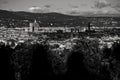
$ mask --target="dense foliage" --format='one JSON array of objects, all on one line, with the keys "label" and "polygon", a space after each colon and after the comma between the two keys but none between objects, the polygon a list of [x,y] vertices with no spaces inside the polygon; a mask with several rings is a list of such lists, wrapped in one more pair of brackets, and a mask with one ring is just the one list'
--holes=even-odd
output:
[{"label": "dense foliage", "polygon": [[53,47],[46,42],[39,43],[37,42],[28,42],[20,43],[14,48],[9,45],[2,42],[0,43],[1,63],[2,63],[1,68],[2,77],[6,80],[31,80],[38,79],[38,80],[42,78],[45,79],[66,79],[70,78],[75,79],[80,78],[78,79],[84,78],[84,80],[90,80],[88,79],[97,80],[119,80],[120,73],[120,58],[119,60],[120,54],[119,56],[120,48],[119,50],[120,46],[119,41],[114,43],[111,48],[109,48],[106,46],[105,46],[101,49],[98,47],[99,43],[97,40],[93,40],[81,39],[76,41],[74,46],[73,44],[71,49],[64,48],[59,48],[59,45],[56,46],[56,45]]}]

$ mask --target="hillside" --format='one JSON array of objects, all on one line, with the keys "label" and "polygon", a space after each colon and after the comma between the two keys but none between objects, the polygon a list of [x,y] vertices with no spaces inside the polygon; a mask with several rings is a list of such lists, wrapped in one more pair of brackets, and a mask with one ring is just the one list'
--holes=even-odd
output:
[{"label": "hillside", "polygon": [[[3,25],[11,27],[10,23],[14,23],[16,25],[13,25],[13,27],[20,26],[20,27],[25,26],[29,26],[28,24],[29,22],[33,22],[36,19],[42,27],[43,26],[86,26],[88,23],[89,22],[93,24],[95,26],[120,26],[120,19],[119,15],[101,15],[103,14],[88,16],[89,15],[83,16],[75,16],[63,14],[54,12],[48,13],[33,13],[29,12],[17,11],[18,12],[12,11],[0,10],[0,21],[1,19],[0,26],[2,26]],[[28,20],[28,22],[23,21],[25,20]],[[12,20],[13,18],[14,20],[14,21]],[[106,23],[107,20],[107,25]],[[113,23],[114,21],[114,25]]]}]

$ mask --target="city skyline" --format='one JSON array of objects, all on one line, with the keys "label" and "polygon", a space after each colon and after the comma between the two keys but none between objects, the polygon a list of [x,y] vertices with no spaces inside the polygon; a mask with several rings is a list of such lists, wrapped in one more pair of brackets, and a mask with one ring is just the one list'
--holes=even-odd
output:
[{"label": "city skyline", "polygon": [[0,9],[14,11],[21,11],[34,12],[41,13],[56,12],[67,14],[74,15],[83,15],[98,14],[119,14],[120,12],[120,7],[119,5],[120,1],[118,0],[0,0]]}]

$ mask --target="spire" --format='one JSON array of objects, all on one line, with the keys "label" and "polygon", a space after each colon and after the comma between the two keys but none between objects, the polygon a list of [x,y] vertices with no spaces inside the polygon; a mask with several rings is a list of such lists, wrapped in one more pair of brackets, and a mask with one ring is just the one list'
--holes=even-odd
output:
[{"label": "spire", "polygon": [[39,27],[39,24],[38,24],[36,19],[35,18],[33,25],[35,27]]},{"label": "spire", "polygon": [[36,19],[35,18],[34,23],[37,23]]}]

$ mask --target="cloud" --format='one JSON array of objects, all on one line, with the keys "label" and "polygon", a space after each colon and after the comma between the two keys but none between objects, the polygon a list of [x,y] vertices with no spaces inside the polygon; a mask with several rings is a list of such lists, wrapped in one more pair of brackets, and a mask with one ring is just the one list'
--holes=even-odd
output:
[{"label": "cloud", "polygon": [[120,12],[120,5],[118,4],[116,4],[111,7],[113,8],[117,11]]},{"label": "cloud", "polygon": [[65,13],[68,13],[66,14],[73,15],[93,15],[95,13],[92,11],[69,11]]},{"label": "cloud", "polygon": [[104,14],[102,15],[107,14],[117,14],[117,11],[113,9],[105,9],[101,10],[95,10],[83,11],[68,11],[67,14],[72,15],[82,15],[87,16],[101,14],[101,15]]},{"label": "cloud", "polygon": [[92,11],[86,11],[81,13],[84,15],[94,15],[94,12]]},{"label": "cloud", "polygon": [[35,6],[33,6],[28,9],[31,11],[40,9],[42,8]]},{"label": "cloud", "polygon": [[74,15],[79,15],[81,13],[77,11],[70,11],[66,13],[69,13],[67,14]]},{"label": "cloud", "polygon": [[44,5],[45,8],[50,8],[52,6],[50,5]]},{"label": "cloud", "polygon": [[8,1],[4,0],[0,0],[0,6],[1,8],[4,4],[8,4]]},{"label": "cloud", "polygon": [[98,10],[93,13],[97,14],[118,14],[120,13],[116,10],[112,8],[105,8],[107,9]]},{"label": "cloud", "polygon": [[45,8],[42,8],[37,6],[33,6],[29,8],[30,13],[31,12],[38,13],[46,13],[50,12],[49,9]]},{"label": "cloud", "polygon": [[120,8],[115,8],[116,11],[120,12]]},{"label": "cloud", "polygon": [[68,5],[72,8],[79,8],[79,6],[75,5],[70,5],[72,4]]},{"label": "cloud", "polygon": [[[100,12],[111,14],[109,13],[119,13],[120,11],[120,0],[98,0],[100,1],[96,1],[94,7],[93,5],[94,10],[96,7],[97,10],[102,10],[103,8],[103,11]],[[104,10],[105,8],[107,10]],[[99,12],[100,11],[98,11],[98,12]]]},{"label": "cloud", "polygon": [[111,5],[108,1],[104,0],[98,0],[100,1],[95,1],[95,3],[93,7],[92,8],[100,9],[111,6]]},{"label": "cloud", "polygon": [[7,4],[9,2],[5,0],[0,0],[0,4]]},{"label": "cloud", "polygon": [[96,14],[106,14],[111,11],[105,10],[100,10],[93,13]]},{"label": "cloud", "polygon": [[87,6],[87,4],[81,3],[83,4],[79,4],[82,6]]}]

